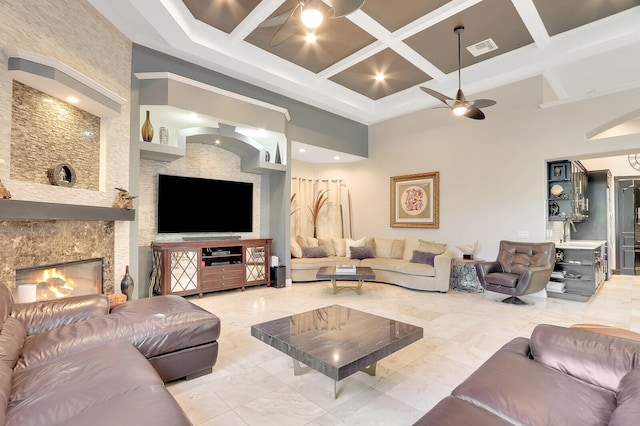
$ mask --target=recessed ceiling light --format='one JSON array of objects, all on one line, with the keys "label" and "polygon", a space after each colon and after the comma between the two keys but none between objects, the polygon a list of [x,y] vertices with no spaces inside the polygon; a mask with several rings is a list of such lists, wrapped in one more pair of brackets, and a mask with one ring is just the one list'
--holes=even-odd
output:
[{"label": "recessed ceiling light", "polygon": [[80,100],[76,97],[72,96],[69,96],[65,99],[70,103],[78,103],[79,101]]},{"label": "recessed ceiling light", "polygon": [[375,80],[378,81],[383,81],[385,79],[385,75],[382,73],[377,73],[375,77]]},{"label": "recessed ceiling light", "polygon": [[340,160],[340,157],[338,156],[334,156],[334,160]]},{"label": "recessed ceiling light", "polygon": [[315,34],[310,32],[305,35],[305,41],[309,43],[316,43],[317,39],[317,37]]},{"label": "recessed ceiling light", "polygon": [[305,148],[301,148],[300,147],[299,152],[302,153],[306,152],[306,149]]},{"label": "recessed ceiling light", "polygon": [[216,139],[215,142],[218,146],[221,142],[219,139]]}]

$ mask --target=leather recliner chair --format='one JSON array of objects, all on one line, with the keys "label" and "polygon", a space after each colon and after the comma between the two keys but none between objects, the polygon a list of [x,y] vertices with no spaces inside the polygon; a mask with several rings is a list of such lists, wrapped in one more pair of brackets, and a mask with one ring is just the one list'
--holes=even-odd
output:
[{"label": "leather recliner chair", "polygon": [[545,288],[555,265],[555,244],[551,242],[536,243],[501,241],[497,261],[481,262],[476,263],[476,269],[481,285],[486,290],[510,295],[511,296],[501,302],[521,305],[527,304],[516,296],[524,295],[539,292]]}]

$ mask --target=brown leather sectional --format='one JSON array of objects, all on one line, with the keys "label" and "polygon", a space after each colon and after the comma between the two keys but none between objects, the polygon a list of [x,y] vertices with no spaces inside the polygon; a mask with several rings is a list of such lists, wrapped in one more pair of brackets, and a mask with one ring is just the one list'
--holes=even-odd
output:
[{"label": "brown leather sectional", "polygon": [[193,377],[210,372],[217,359],[220,319],[214,315],[178,296],[162,296],[131,301],[109,309],[108,298],[103,295],[82,296],[27,304],[14,304],[6,285],[0,286],[0,424],[9,425],[155,425],[187,425],[192,424],[163,384],[168,381],[184,377]]},{"label": "brown leather sectional", "polygon": [[430,425],[446,426],[461,425],[608,425],[619,426],[640,425],[640,341],[578,329],[543,324],[535,328],[530,339],[521,337],[513,339],[494,354],[469,377],[416,423],[421,426]]}]

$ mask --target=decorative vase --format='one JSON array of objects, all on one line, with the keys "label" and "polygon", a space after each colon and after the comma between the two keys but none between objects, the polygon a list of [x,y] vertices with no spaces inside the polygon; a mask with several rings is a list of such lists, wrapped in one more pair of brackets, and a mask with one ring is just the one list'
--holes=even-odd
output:
[{"label": "decorative vase", "polygon": [[154,132],[153,127],[150,120],[150,112],[146,110],[146,118],[145,122],[144,122],[141,130],[141,134],[143,141],[147,142],[151,142],[153,138]]},{"label": "decorative vase", "polygon": [[277,164],[281,164],[281,156],[279,148],[279,143],[277,143],[276,151],[275,156],[275,163]]},{"label": "decorative vase", "polygon": [[133,296],[134,282],[132,278],[129,273],[129,265],[127,265],[125,274],[122,279],[120,286],[122,294],[126,295],[127,301],[131,299],[132,294]]}]

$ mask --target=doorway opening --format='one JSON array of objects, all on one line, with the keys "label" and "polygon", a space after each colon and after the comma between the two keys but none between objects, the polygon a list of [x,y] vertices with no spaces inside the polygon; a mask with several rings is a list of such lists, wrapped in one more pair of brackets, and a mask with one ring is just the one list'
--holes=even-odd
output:
[{"label": "doorway opening", "polygon": [[616,233],[618,261],[620,274],[627,275],[640,275],[640,177],[615,177],[616,209]]},{"label": "doorway opening", "polygon": [[[633,182],[640,189],[640,170],[635,169],[630,161],[628,154],[614,156],[584,159],[578,159],[589,172],[604,170],[609,170],[612,178],[612,184],[610,188],[609,212],[607,214],[610,220],[609,225],[612,234],[609,239],[611,244],[608,250],[611,273],[615,274],[640,275],[640,269],[636,270],[635,241],[640,240],[640,231],[637,235],[633,223],[637,223],[638,211],[635,203],[640,201],[639,190],[629,189],[622,193],[622,188],[628,188]],[[590,199],[590,209],[595,213],[596,209],[604,207],[593,203]],[[622,222],[626,222],[624,227],[620,227]]]}]

